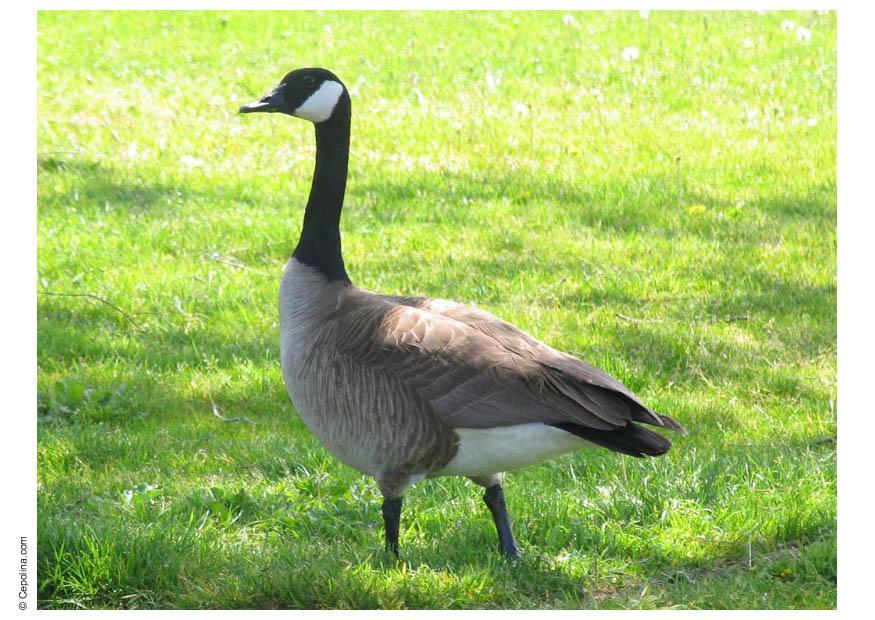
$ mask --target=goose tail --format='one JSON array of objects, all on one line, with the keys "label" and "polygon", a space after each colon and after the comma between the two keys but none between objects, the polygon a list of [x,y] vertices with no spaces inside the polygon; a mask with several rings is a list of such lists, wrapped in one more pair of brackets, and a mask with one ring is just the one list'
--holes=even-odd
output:
[{"label": "goose tail", "polygon": [[671,430],[679,433],[683,435],[687,435],[688,433],[687,429],[682,425],[675,420],[667,416],[659,414],[654,414],[658,418],[661,423],[660,426],[667,428]]},{"label": "goose tail", "polygon": [[668,439],[659,434],[632,422],[623,427],[613,430],[595,429],[573,423],[564,422],[551,425],[575,435],[592,443],[623,454],[627,454],[635,457],[660,456],[668,452],[672,444]]}]

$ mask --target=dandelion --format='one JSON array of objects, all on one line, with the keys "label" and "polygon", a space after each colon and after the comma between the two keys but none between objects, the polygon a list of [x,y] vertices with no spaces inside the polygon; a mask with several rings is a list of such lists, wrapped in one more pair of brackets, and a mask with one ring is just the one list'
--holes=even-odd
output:
[{"label": "dandelion", "polygon": [[796,29],[796,36],[799,41],[806,43],[810,41],[812,35],[811,31],[807,28],[801,26]]},{"label": "dandelion", "polygon": [[784,20],[781,25],[781,29],[786,32],[790,32],[794,30],[795,25],[793,21],[789,20]]},{"label": "dandelion", "polygon": [[622,58],[627,61],[632,61],[637,60],[640,54],[639,50],[635,47],[630,46],[625,48],[622,52]]}]

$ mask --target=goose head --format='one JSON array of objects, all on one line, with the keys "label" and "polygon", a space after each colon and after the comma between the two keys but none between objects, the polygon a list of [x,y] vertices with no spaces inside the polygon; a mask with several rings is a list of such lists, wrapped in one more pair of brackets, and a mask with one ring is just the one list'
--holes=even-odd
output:
[{"label": "goose head", "polygon": [[278,86],[261,98],[240,108],[239,113],[278,112],[308,120],[316,124],[323,123],[337,115],[344,99],[348,101],[349,97],[343,84],[332,72],[321,68],[302,68],[290,72],[283,78]]}]

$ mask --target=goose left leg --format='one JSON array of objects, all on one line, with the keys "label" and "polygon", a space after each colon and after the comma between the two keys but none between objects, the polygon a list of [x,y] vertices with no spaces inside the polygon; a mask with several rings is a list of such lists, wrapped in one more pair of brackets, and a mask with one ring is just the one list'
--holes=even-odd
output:
[{"label": "goose left leg", "polygon": [[403,494],[410,482],[410,476],[394,472],[386,472],[377,479],[383,497],[382,512],[384,523],[385,543],[387,551],[391,551],[397,557],[399,553],[399,533]]},{"label": "goose left leg", "polygon": [[396,557],[399,555],[398,546],[402,501],[402,497],[392,498],[384,498],[382,505],[382,513],[384,521],[385,543],[387,551],[391,551]]}]

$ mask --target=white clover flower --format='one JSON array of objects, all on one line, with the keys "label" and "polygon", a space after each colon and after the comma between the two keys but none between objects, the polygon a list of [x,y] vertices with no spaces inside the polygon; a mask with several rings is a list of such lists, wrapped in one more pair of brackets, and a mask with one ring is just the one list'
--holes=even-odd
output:
[{"label": "white clover flower", "polygon": [[524,103],[518,102],[514,102],[513,109],[518,113],[522,115],[526,115],[530,112],[528,106]]},{"label": "white clover flower", "polygon": [[622,58],[627,61],[633,61],[639,58],[640,54],[639,50],[635,47],[630,46],[625,48],[622,52]]},{"label": "white clover flower", "polygon": [[795,25],[794,21],[788,20],[784,20],[781,25],[781,29],[786,32],[790,32],[794,29]]},{"label": "white clover flower", "polygon": [[650,11],[648,10],[640,10],[639,13],[640,17],[645,20],[648,20],[650,15]]},{"label": "white clover flower", "polygon": [[574,16],[570,14],[564,14],[562,18],[562,21],[565,26],[572,26],[576,24],[576,20]]},{"label": "white clover flower", "polygon": [[359,94],[359,90],[361,86],[365,84],[366,80],[364,76],[360,75],[357,79],[353,86],[349,91],[350,95],[355,95]]},{"label": "white clover flower", "polygon": [[501,83],[503,79],[503,70],[499,70],[495,73],[487,72],[486,77],[486,81],[488,86],[491,90],[495,90]]},{"label": "white clover flower", "polygon": [[807,124],[809,127],[813,127],[817,125],[817,121],[818,122],[816,117],[812,117],[807,120]]},{"label": "white clover flower", "polygon": [[812,32],[807,28],[801,26],[796,29],[796,36],[799,41],[807,43],[811,40]]},{"label": "white clover flower", "polygon": [[189,168],[194,168],[203,166],[205,162],[203,160],[187,155],[186,155],[179,158],[179,162],[183,165]]}]

